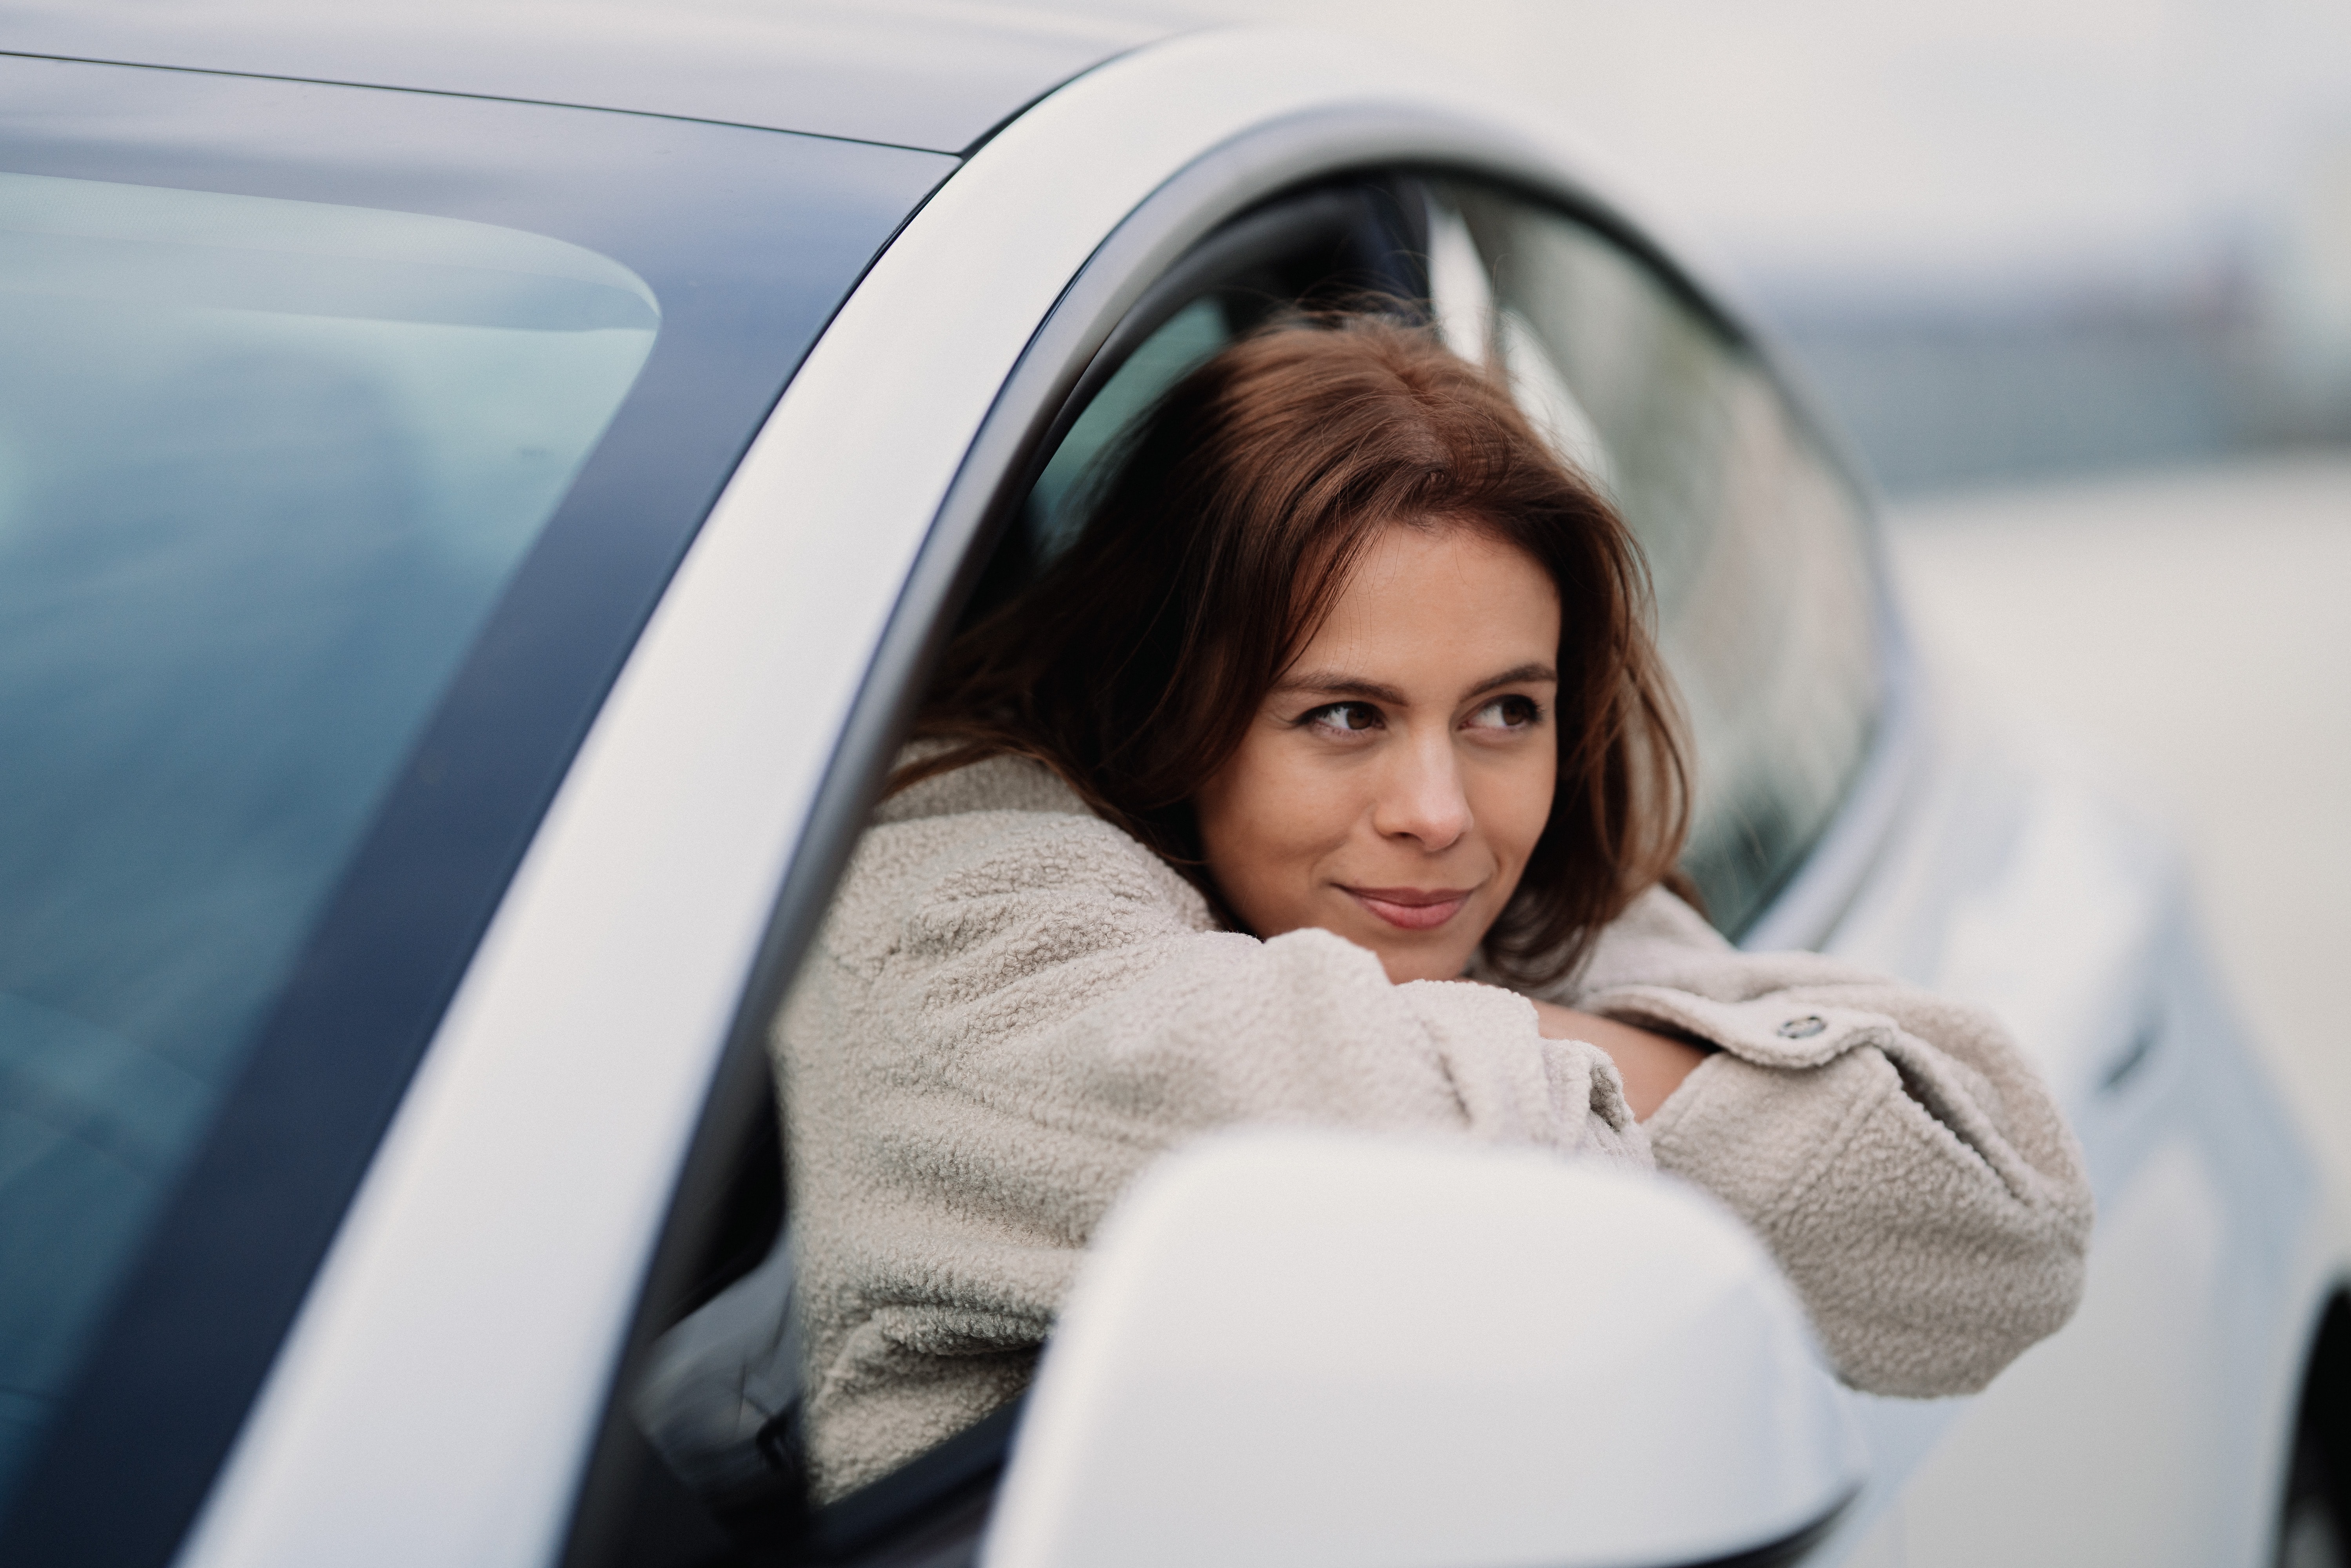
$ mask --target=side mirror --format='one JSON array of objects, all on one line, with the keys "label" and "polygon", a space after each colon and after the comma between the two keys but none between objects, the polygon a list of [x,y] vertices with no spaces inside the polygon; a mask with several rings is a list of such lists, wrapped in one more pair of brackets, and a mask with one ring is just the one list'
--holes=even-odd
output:
[{"label": "side mirror", "polygon": [[1757,1241],[1708,1199],[1667,1181],[1525,1151],[1309,1132],[1255,1132],[1210,1138],[1154,1167],[1107,1220],[1044,1356],[984,1547],[985,1568],[1097,1568],[1098,1564],[1293,1568],[1667,1568],[1719,1562],[1789,1563],[1819,1540],[1860,1485],[1864,1465],[1844,1397],[1822,1365],[1799,1304]]}]

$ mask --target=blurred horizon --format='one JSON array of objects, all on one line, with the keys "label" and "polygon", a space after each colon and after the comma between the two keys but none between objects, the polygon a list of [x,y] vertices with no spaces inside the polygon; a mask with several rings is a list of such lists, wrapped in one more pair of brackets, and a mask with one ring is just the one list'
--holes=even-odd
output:
[{"label": "blurred horizon", "polygon": [[1034,0],[1029,8],[1089,15],[1304,24],[1400,44],[1557,114],[1743,297],[1823,396],[1891,496],[2189,465],[2264,452],[2351,445],[2351,5],[2333,0],[1981,0],[1965,6],[1897,7],[1845,0]]}]

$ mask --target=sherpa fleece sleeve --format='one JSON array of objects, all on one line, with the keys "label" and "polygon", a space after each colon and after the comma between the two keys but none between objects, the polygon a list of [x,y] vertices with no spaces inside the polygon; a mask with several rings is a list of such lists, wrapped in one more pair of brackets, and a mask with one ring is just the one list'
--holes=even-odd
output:
[{"label": "sherpa fleece sleeve", "polygon": [[1811,954],[1739,954],[1678,900],[1658,889],[1609,930],[1578,982],[1573,1005],[1626,1021],[1687,1031],[1718,1047],[1646,1124],[1656,1163],[1721,1197],[1763,1237],[1806,1303],[1826,1349],[1845,1381],[1870,1392],[1922,1397],[1973,1391],[2071,1316],[2082,1291],[2093,1205],[2079,1150],[2043,1082],[2000,1023],[1985,1012]]},{"label": "sherpa fleece sleeve", "polygon": [[1145,1158],[1199,1131],[1241,1123],[1280,1121],[1464,1133],[1481,1139],[1648,1162],[1613,1062],[1590,1044],[1541,1038],[1531,1004],[1507,989],[1468,982],[1390,984],[1374,954],[1321,930],[1302,930],[1267,941],[1216,930],[1196,892],[1133,840],[1093,819],[1040,812],[979,812],[881,827],[868,841],[872,855],[908,861],[904,875],[863,878],[889,904],[862,925],[866,952],[836,941],[838,956],[872,966],[873,992],[893,1009],[892,1082],[925,1085],[956,1169],[937,1173],[968,1190],[1023,1191],[1043,1206],[1082,1193],[1088,1211],[1108,1202]]},{"label": "sherpa fleece sleeve", "polygon": [[774,1036],[789,1122],[799,1303],[805,1332],[804,1419],[816,1496],[836,1497],[975,1421],[1019,1389],[1102,1214],[1153,1157],[1200,1131],[1239,1123],[1290,1122],[1440,1132],[1647,1164],[1646,1140],[1629,1114],[1614,1064],[1590,1045],[1541,1039],[1530,1002],[1499,988],[1463,983],[1391,985],[1372,954],[1315,930],[1262,942],[1217,930],[1198,892],[1133,841],[1081,810],[1038,771],[999,758],[897,796],[862,841]]}]

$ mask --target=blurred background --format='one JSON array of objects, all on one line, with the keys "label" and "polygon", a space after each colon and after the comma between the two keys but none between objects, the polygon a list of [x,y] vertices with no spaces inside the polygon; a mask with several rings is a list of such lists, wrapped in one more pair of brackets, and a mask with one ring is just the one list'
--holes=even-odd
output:
[{"label": "blurred background", "polygon": [[2239,999],[2293,1093],[2322,1108],[2351,1156],[2351,1051],[2335,979],[2351,972],[2351,0],[1984,0],[1917,7],[1859,0],[1046,0],[1066,9],[1303,23],[1391,39],[1554,111],[1767,325],[1853,439],[1886,492],[1896,566],[1944,700],[1978,706],[2087,756],[2171,826]]}]

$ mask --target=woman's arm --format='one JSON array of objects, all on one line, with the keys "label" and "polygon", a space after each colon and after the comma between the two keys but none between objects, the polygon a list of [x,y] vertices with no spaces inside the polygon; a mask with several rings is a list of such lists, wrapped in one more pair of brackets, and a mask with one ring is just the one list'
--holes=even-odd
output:
[{"label": "woman's arm", "polygon": [[1541,1037],[1531,1002],[1499,987],[1426,981],[1393,986],[1375,956],[1318,929],[1263,941],[1217,930],[1199,894],[1144,850],[1094,818],[1042,810],[1001,810],[884,823],[866,835],[775,1033],[779,1090],[789,1113],[796,1261],[809,1368],[803,1409],[818,1496],[839,1496],[995,1408],[1020,1386],[1099,1219],[1140,1170],[1163,1151],[1212,1128],[1260,1122],[1443,1133],[1648,1166],[1647,1144],[1596,1045]]},{"label": "woman's arm", "polygon": [[1540,1032],[1547,1039],[1579,1040],[1599,1048],[1614,1062],[1622,1078],[1626,1099],[1636,1119],[1646,1123],[1709,1053],[1680,1039],[1610,1019],[1574,1010],[1556,1003],[1535,1000]]},{"label": "woman's arm", "polygon": [[1715,1047],[1646,1125],[1658,1167],[1708,1188],[1758,1230],[1805,1301],[1834,1363],[1849,1383],[1874,1393],[1930,1397],[1980,1389],[2027,1346],[2063,1325],[2079,1299],[2094,1207],[2079,1150],[2044,1083],[1999,1021],[1981,1009],[1814,954],[1738,952],[1669,894],[1652,892],[1610,928],[1564,999],[1612,1019],[1703,1039]]}]

